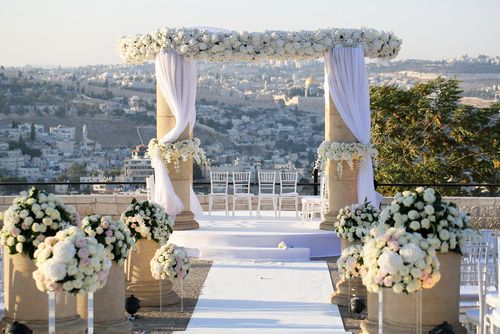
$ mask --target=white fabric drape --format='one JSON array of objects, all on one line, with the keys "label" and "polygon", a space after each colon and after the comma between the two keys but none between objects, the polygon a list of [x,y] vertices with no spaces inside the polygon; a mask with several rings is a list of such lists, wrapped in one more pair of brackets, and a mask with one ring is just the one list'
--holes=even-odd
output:
[{"label": "white fabric drape", "polygon": [[[195,100],[196,98],[196,70],[194,62],[183,57],[172,51],[162,51],[157,54],[155,62],[155,69],[157,82],[161,92],[172,113],[176,120],[175,126],[158,141],[161,143],[172,143],[178,141],[179,137],[186,128],[189,127],[189,132],[192,133],[196,118]],[[152,162],[155,172],[155,178],[154,201],[163,207],[169,215],[175,216],[181,212],[184,207],[182,201],[175,193],[166,168],[159,157],[153,157]],[[191,185],[190,194],[190,206],[196,208],[201,207]]]},{"label": "white fabric drape", "polygon": [[[330,93],[337,109],[342,118],[349,129],[360,143],[365,144],[370,143],[371,127],[369,89],[368,77],[364,57],[364,53],[362,48],[332,48],[325,56],[324,62],[325,76],[325,98],[328,99],[328,92]],[[379,206],[379,199],[375,192],[374,185],[372,158],[368,156],[365,163],[360,169],[358,173],[357,186],[358,202],[361,203],[366,199],[372,203],[372,205]]]}]

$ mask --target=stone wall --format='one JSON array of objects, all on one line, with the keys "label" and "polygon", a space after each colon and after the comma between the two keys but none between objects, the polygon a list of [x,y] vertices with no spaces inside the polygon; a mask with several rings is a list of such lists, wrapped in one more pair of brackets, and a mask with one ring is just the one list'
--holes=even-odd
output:
[{"label": "stone wall", "polygon": [[[92,214],[119,216],[121,212],[125,210],[133,198],[140,200],[146,199],[146,195],[142,194],[136,195],[77,195],[61,196],[65,203],[75,206],[81,216]],[[447,197],[444,199],[454,202],[471,215],[474,226],[481,228],[500,228],[500,197]],[[5,210],[12,202],[14,196],[0,196],[0,211]],[[208,210],[208,196],[204,195],[197,195],[204,210]],[[285,201],[283,208],[285,210],[294,210],[293,202],[289,201]],[[382,205],[386,205],[390,203],[393,198],[385,197]],[[254,212],[256,211],[257,198],[255,197],[252,204]],[[271,209],[271,205],[265,205],[263,209],[267,210]],[[229,205],[231,211],[232,201],[231,196],[229,196]],[[217,207],[220,211],[223,206],[219,204]],[[299,211],[301,209],[299,203]]]}]

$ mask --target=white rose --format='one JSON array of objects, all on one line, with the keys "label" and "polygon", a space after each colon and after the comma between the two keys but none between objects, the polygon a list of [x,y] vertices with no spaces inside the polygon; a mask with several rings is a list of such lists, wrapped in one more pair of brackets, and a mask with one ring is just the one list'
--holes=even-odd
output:
[{"label": "white rose", "polygon": [[417,221],[412,221],[409,226],[410,228],[411,229],[415,231],[418,231],[416,230],[420,229],[420,223]]},{"label": "white rose", "polygon": [[444,229],[442,229],[439,233],[439,238],[444,241],[449,240],[450,238],[450,234],[448,230]]}]

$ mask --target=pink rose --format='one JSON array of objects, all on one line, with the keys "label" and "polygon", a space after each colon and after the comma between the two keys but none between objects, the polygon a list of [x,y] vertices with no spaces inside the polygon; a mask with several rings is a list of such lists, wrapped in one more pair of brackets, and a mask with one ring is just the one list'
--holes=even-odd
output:
[{"label": "pink rose", "polygon": [[22,222],[21,227],[23,230],[27,230],[31,228],[30,227],[28,224],[24,223],[23,224]]},{"label": "pink rose", "polygon": [[76,242],[75,243],[78,248],[81,248],[85,246],[86,244],[86,240],[83,238],[77,238]]},{"label": "pink rose", "polygon": [[12,236],[16,237],[19,236],[20,232],[21,232],[20,229],[17,228],[13,228],[11,231]]},{"label": "pink rose", "polygon": [[113,235],[113,231],[111,230],[107,230],[105,233],[106,236],[108,237],[112,237]]},{"label": "pink rose", "polygon": [[132,223],[131,226],[131,228],[135,228],[134,229],[138,226],[134,223]]},{"label": "pink rose", "polygon": [[89,255],[89,253],[87,249],[85,248],[80,248],[78,252],[78,254],[79,258],[83,260],[84,259],[88,259]]},{"label": "pink rose", "polygon": [[86,258],[81,258],[80,260],[80,264],[81,266],[85,266],[89,264],[90,262],[89,258],[88,257]]},{"label": "pink rose", "polygon": [[399,244],[396,240],[392,239],[387,242],[388,247],[393,251],[398,251],[400,249],[400,245]]},{"label": "pink rose", "polygon": [[109,222],[107,221],[103,221],[105,222],[101,222],[103,223],[101,224],[104,229],[105,227],[105,229],[109,227]]}]

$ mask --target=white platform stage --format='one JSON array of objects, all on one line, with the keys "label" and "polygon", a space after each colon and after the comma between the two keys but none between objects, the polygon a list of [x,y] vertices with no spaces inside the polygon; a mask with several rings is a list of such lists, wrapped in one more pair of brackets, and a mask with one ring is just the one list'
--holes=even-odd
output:
[{"label": "white platform stage", "polygon": [[[200,226],[198,230],[182,231],[175,231],[168,242],[187,248],[190,256],[210,260],[248,260],[271,261],[302,261],[317,257],[335,256],[340,254],[340,241],[334,232],[319,229],[319,220],[302,223],[300,218],[295,217],[295,212],[284,212],[281,218],[274,218],[274,212],[264,211],[261,218],[248,216],[248,211],[241,211],[226,217],[224,212],[213,212],[211,216],[205,215],[202,219],[198,219]],[[282,240],[290,247],[287,249],[281,249],[277,246]]]}]

